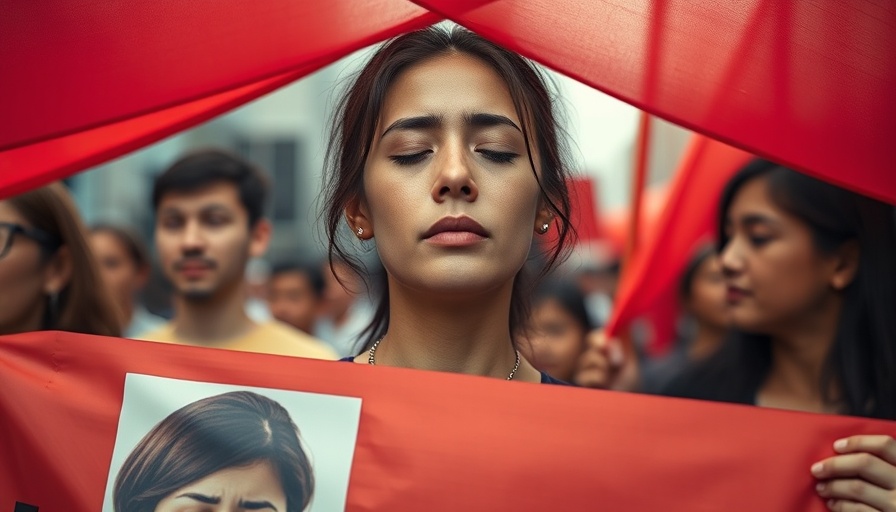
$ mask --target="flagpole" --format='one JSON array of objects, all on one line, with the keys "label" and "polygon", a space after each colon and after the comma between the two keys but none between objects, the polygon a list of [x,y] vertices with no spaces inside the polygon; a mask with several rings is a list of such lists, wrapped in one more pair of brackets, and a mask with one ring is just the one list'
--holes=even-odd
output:
[{"label": "flagpole", "polygon": [[630,220],[626,248],[622,264],[627,265],[634,256],[638,249],[641,219],[643,212],[643,200],[648,170],[648,157],[650,142],[651,130],[650,115],[641,110],[635,151],[634,170],[632,181],[630,212]]}]

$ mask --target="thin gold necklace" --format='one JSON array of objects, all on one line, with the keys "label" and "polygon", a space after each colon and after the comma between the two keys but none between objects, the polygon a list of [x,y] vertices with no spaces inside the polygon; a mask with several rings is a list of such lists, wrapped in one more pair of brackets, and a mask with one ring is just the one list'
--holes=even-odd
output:
[{"label": "thin gold necklace", "polygon": [[[384,338],[384,336],[376,340],[369,350],[368,364],[375,365],[375,354],[378,347],[380,343]],[[521,356],[519,351],[515,349],[515,363],[506,380],[510,381],[513,379],[520,365]]]}]

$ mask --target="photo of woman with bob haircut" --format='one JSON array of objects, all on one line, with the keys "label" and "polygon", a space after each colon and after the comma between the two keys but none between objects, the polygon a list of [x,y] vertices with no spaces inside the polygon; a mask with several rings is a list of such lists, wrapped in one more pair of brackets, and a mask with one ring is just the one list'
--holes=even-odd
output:
[{"label": "photo of woman with bob haircut", "polygon": [[298,429],[286,409],[274,400],[249,391],[234,391],[202,399],[182,407],[169,415],[144,436],[127,458],[116,478],[114,489],[114,511],[119,512],[154,512],[223,511],[234,512],[252,510],[279,512],[300,512],[306,510],[313,496],[315,480],[310,461],[302,447]]}]

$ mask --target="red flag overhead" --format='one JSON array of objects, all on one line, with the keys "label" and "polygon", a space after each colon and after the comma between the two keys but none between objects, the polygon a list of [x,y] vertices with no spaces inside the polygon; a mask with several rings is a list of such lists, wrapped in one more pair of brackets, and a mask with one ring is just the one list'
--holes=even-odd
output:
[{"label": "red flag overhead", "polygon": [[418,0],[421,4],[503,45],[662,118],[838,184],[896,203],[896,93],[896,28],[896,3],[886,0],[858,0],[847,2],[784,2],[773,0],[730,2],[683,0],[604,1],[584,0],[522,0],[490,2],[480,8],[467,10],[467,5],[449,0]]},{"label": "red flag overhead", "polygon": [[729,178],[752,158],[750,154],[696,134],[686,152],[669,190],[665,208],[659,220],[625,269],[617,294],[614,311],[608,326],[609,335],[616,334],[638,316],[651,310],[663,296],[669,297],[668,290],[676,288],[676,281],[701,241],[708,241],[716,225],[716,212],[721,193]]},{"label": "red flag overhead", "polygon": [[299,78],[351,52],[392,36],[437,22],[439,17],[403,0],[370,1],[366,10],[344,1],[314,3],[274,0],[261,4],[249,1],[212,2],[208,1],[97,2],[68,0],[35,3],[19,2],[0,7],[0,56],[4,77],[17,77],[0,81],[0,179],[0,198],[33,188],[125,154],[236,107]]},{"label": "red flag overhead", "polygon": [[134,133],[134,142],[86,159],[83,154],[60,160],[61,150],[34,151],[25,161],[11,159],[6,151],[42,141],[66,145],[69,141],[56,138],[190,102],[299,69],[323,66],[359,47],[447,16],[504,45],[663,118],[823,178],[890,201],[896,201],[896,173],[892,172],[896,127],[896,61],[891,54],[896,45],[896,5],[887,0],[822,3],[757,0],[736,3],[683,0],[650,0],[622,4],[609,0],[418,0],[438,15],[403,0],[296,2],[287,0],[214,2],[210,0],[52,1],[5,3],[0,16],[0,55],[4,78],[0,98],[0,198],[25,182],[33,186],[154,140]]},{"label": "red flag overhead", "polygon": [[124,437],[139,439],[156,421],[152,420],[143,431],[135,428],[158,404],[179,395],[180,388],[163,388],[139,401],[135,416],[128,416],[126,383],[135,375],[178,379],[185,387],[229,385],[274,391],[296,390],[328,396],[361,398],[357,437],[312,439],[309,422],[336,414],[326,407],[293,409],[290,413],[313,453],[316,501],[334,480],[323,464],[331,462],[333,450],[354,446],[347,483],[347,511],[624,510],[634,512],[724,510],[734,512],[820,512],[826,509],[808,469],[813,462],[834,454],[831,442],[845,435],[893,431],[896,423],[555,386],[518,383],[461,375],[256,354],[61,333],[45,332],[0,338],[0,435],[0,509],[11,512],[16,501],[39,507],[40,512],[94,512],[102,510],[107,482],[113,482],[122,461],[115,451]]}]

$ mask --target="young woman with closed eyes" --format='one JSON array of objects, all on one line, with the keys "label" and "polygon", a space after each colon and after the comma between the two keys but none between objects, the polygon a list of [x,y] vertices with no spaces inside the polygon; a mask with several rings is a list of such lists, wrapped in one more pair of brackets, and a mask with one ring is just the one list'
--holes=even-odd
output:
[{"label": "young woman with closed eyes", "polygon": [[554,228],[556,241],[546,250],[544,272],[560,259],[571,236],[565,166],[552,99],[539,70],[523,58],[461,28],[435,27],[397,37],[380,48],[351,85],[337,112],[329,152],[326,222],[331,255],[352,261],[340,232],[346,226],[366,246],[374,245],[385,271],[377,288],[383,290],[375,317],[365,334],[364,349],[353,361],[360,363],[462,373],[511,380],[552,383],[558,381],[536,370],[515,348],[526,328],[527,300],[533,281],[524,268],[528,259],[538,259],[532,240]]}]

